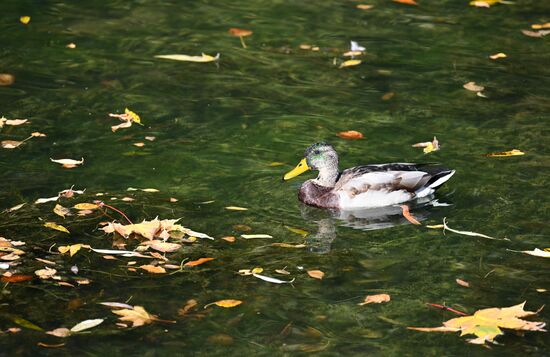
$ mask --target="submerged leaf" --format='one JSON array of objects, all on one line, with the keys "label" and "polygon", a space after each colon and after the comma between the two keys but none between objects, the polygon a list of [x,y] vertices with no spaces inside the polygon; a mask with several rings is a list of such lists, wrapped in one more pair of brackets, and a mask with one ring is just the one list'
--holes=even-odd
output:
[{"label": "submerged leaf", "polygon": [[215,259],[216,258],[208,257],[203,257],[205,258],[200,258],[196,260],[192,261],[190,261],[184,264],[184,266],[195,266],[200,265],[207,262]]},{"label": "submerged leaf", "polygon": [[220,54],[218,53],[215,57],[202,53],[201,56],[192,56],[180,54],[162,55],[156,55],[155,58],[167,59],[172,60],[180,61],[195,62],[210,62],[218,60],[220,58]]},{"label": "submerged leaf", "polygon": [[54,222],[46,222],[45,224],[44,222],[44,227],[50,228],[56,230],[66,233],[70,233],[68,229],[61,225],[59,225]]},{"label": "submerged leaf", "polygon": [[510,151],[491,153],[487,154],[484,156],[491,157],[499,157],[518,156],[523,155],[526,153],[522,151],[517,149],[514,149]]},{"label": "submerged leaf", "polygon": [[204,309],[212,305],[220,306],[218,307],[231,308],[237,306],[243,303],[244,302],[240,300],[230,299],[224,299],[226,300],[221,300],[214,302],[208,304],[204,306]]},{"label": "submerged leaf", "polygon": [[381,303],[388,302],[391,300],[390,295],[386,294],[378,294],[374,295],[367,295],[362,303],[357,304],[363,306],[364,305],[374,303]]}]

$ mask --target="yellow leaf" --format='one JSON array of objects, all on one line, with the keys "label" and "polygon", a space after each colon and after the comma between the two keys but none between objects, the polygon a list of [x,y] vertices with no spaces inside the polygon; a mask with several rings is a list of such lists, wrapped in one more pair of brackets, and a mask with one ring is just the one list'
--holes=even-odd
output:
[{"label": "yellow leaf", "polygon": [[352,60],[348,60],[343,62],[339,67],[339,68],[343,68],[352,66],[356,66],[362,63],[362,61],[361,60],[353,59]]},{"label": "yellow leaf", "polygon": [[211,303],[208,304],[204,306],[205,309],[210,306],[213,305],[226,308],[231,308],[239,305],[243,303],[242,302],[241,300],[229,299],[224,299],[226,300],[221,300]]},{"label": "yellow leaf", "polygon": [[252,274],[258,274],[262,273],[264,269],[260,267],[255,267],[257,268],[253,268],[251,271]]},{"label": "yellow leaf", "polygon": [[285,226],[286,229],[292,232],[302,236],[303,237],[307,236],[309,233],[308,231],[297,228],[292,227],[288,226]]},{"label": "yellow leaf", "polygon": [[488,157],[501,157],[516,156],[522,155],[526,154],[522,151],[517,149],[514,149],[510,151],[491,153],[485,155]]},{"label": "yellow leaf", "polygon": [[164,55],[157,55],[153,57],[157,58],[166,59],[179,61],[196,62],[210,62],[218,60],[220,56],[219,52],[215,57],[202,53],[201,56],[192,56],[180,54]]},{"label": "yellow leaf", "polygon": [[271,246],[285,248],[304,248],[307,246],[304,244],[298,244],[280,243],[272,243]]},{"label": "yellow leaf", "polygon": [[19,20],[20,20],[20,22],[26,25],[27,24],[30,22],[31,18],[30,16],[21,16]]},{"label": "yellow leaf", "polygon": [[275,161],[268,164],[269,167],[274,167],[286,165],[284,164],[286,163],[280,162]]},{"label": "yellow leaf", "polygon": [[70,213],[69,209],[66,208],[58,204],[57,203],[53,210],[54,213],[64,218],[66,218],[64,217]]},{"label": "yellow leaf", "polygon": [[46,222],[45,224],[44,222],[44,227],[50,228],[56,230],[67,233],[70,233],[68,229],[61,225],[59,225],[53,222]]},{"label": "yellow leaf", "polygon": [[75,245],[63,246],[58,247],[58,251],[63,254],[69,252],[71,257],[75,255],[82,247],[82,244],[73,244]]},{"label": "yellow leaf", "polygon": [[73,207],[78,210],[93,210],[98,208],[100,207],[96,204],[90,203],[80,203],[73,206]]},{"label": "yellow leaf", "polygon": [[159,266],[147,265],[142,265],[138,268],[140,268],[150,273],[159,274],[166,273],[166,271],[163,267]]},{"label": "yellow leaf", "polygon": [[130,117],[132,121],[138,124],[142,125],[141,120],[139,116],[139,115],[127,108],[125,108],[125,114]]},{"label": "yellow leaf", "polygon": [[357,7],[356,8],[360,9],[361,10],[368,10],[372,9],[374,5],[364,4],[359,4],[355,6]]},{"label": "yellow leaf", "polygon": [[160,190],[153,188],[144,188],[146,189],[142,189],[140,190],[144,192],[153,193],[160,192]]},{"label": "yellow leaf", "polygon": [[494,59],[493,60],[502,58],[506,58],[507,56],[506,54],[501,52],[502,53],[497,53],[490,56],[490,59]]},{"label": "yellow leaf", "polygon": [[225,209],[235,211],[244,211],[248,210],[248,208],[235,206],[229,206],[225,207]]},{"label": "yellow leaf", "polygon": [[550,22],[542,24],[532,24],[531,27],[533,29],[539,30],[540,29],[550,28]]}]

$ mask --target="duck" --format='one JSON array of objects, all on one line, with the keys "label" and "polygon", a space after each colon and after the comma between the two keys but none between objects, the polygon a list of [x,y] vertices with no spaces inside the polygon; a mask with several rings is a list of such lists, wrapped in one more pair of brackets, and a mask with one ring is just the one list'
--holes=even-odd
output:
[{"label": "duck", "polygon": [[282,180],[287,181],[309,170],[319,171],[317,178],[305,181],[301,186],[298,193],[299,202],[315,207],[345,210],[364,209],[395,205],[431,195],[455,174],[455,170],[449,169],[433,164],[397,163],[371,164],[358,166],[339,171],[339,155],[330,143],[319,142],[309,146],[305,151],[304,157],[295,168],[285,174]]}]

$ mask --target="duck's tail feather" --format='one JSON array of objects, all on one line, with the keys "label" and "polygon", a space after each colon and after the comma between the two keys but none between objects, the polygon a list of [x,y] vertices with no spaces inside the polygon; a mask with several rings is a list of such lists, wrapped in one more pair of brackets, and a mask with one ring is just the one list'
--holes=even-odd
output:
[{"label": "duck's tail feather", "polygon": [[416,197],[418,198],[427,196],[431,194],[436,190],[448,180],[455,174],[456,170],[444,170],[434,174],[422,187],[415,192]]}]

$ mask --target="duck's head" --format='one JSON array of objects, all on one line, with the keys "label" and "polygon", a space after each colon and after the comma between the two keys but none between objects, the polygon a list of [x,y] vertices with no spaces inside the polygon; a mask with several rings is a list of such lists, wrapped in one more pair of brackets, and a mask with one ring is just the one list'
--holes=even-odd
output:
[{"label": "duck's head", "polygon": [[319,171],[338,172],[338,155],[332,146],[325,142],[319,142],[310,146],[305,150],[304,157],[295,168],[284,175],[283,179],[288,180],[297,176],[309,170],[315,170]]}]

